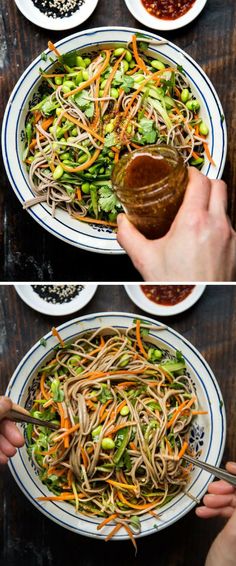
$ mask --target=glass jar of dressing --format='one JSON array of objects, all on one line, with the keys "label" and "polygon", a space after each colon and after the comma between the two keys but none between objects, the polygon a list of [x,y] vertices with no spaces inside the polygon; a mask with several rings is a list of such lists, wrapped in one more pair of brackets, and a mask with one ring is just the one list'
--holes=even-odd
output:
[{"label": "glass jar of dressing", "polygon": [[188,176],[187,169],[181,156],[176,149],[171,146],[163,145],[152,145],[138,149],[123,156],[114,168],[112,176],[112,182],[113,188],[122,204],[129,219],[145,236],[151,239],[159,238],[165,235],[168,231],[174,219],[183,200],[184,195],[188,180]]}]

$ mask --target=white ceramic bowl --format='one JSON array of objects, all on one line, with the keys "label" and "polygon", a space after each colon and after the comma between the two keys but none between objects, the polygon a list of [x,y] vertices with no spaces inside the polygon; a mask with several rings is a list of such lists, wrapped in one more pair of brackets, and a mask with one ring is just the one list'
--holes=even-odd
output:
[{"label": "white ceramic bowl", "polygon": [[49,316],[65,316],[76,312],[80,310],[87,305],[94,295],[98,286],[94,284],[84,284],[82,289],[78,295],[68,302],[60,303],[53,304],[46,301],[39,296],[34,290],[30,284],[19,284],[15,285],[15,289],[22,300],[29,306],[35,310]]},{"label": "white ceramic bowl", "polygon": [[[21,203],[30,199],[33,195],[29,183],[27,171],[21,160],[24,144],[21,134],[24,130],[25,121],[29,108],[29,103],[37,93],[40,82],[39,73],[39,66],[46,72],[50,69],[52,63],[42,61],[39,55],[26,70],[16,85],[10,97],[4,116],[2,132],[2,146],[4,163],[11,185]],[[176,64],[182,65],[190,82],[192,90],[201,103],[201,114],[204,120],[209,126],[209,148],[215,162],[215,167],[206,161],[202,172],[212,178],[221,178],[226,158],[227,144],[226,125],[222,118],[223,111],[219,100],[214,88],[206,75],[193,59],[172,43],[169,42],[163,46],[153,45],[149,52],[154,57],[158,57],[171,65]],[[44,202],[28,209],[29,214],[43,227],[52,234],[70,244],[90,251],[111,254],[117,254],[124,253],[117,241],[116,236],[110,228],[83,223],[69,216],[66,211],[58,209],[54,219],[51,214],[51,210]],[[129,41],[133,33],[140,32],[153,39],[161,38],[151,33],[129,28],[113,27],[111,28],[98,28],[80,32],[63,39],[56,44],[62,54],[79,48],[86,51],[105,45],[123,44]]]},{"label": "white ceramic bowl", "polygon": [[[211,464],[218,466],[222,457],[225,443],[226,425],[224,408],[221,402],[222,396],[215,378],[210,368],[199,352],[183,337],[171,328],[160,329],[162,325],[148,317],[142,315],[142,320],[152,323],[157,328],[150,331],[149,340],[158,346],[169,350],[172,354],[178,349],[183,353],[188,371],[196,388],[196,393],[201,407],[208,411],[208,415],[198,415],[191,430],[192,446],[197,451],[202,449],[201,458]],[[65,502],[37,502],[37,497],[51,495],[47,487],[41,483],[24,446],[17,453],[10,461],[9,466],[14,477],[22,491],[38,510],[60,525],[77,533],[103,540],[114,526],[108,525],[102,532],[97,530],[97,526],[102,520],[98,518],[90,518],[76,513],[73,507]],[[53,349],[58,342],[49,332],[45,337],[46,346],[42,346],[38,341],[24,357],[13,374],[6,393],[15,402],[25,406],[29,392],[38,370],[45,362],[53,356]],[[76,337],[82,332],[102,327],[113,326],[120,328],[126,328],[131,325],[133,320],[137,315],[129,313],[115,313],[107,312],[84,316],[62,324],[58,329],[63,340],[68,341]],[[176,522],[194,507],[195,503],[187,495],[180,494],[159,511],[160,519],[152,518],[149,513],[141,517],[142,530],[140,536],[148,535],[156,532],[156,526],[161,530]],[[203,496],[211,479],[208,473],[195,468],[191,474],[191,478],[188,488],[192,495],[198,499]],[[118,540],[127,539],[127,533],[121,529],[114,538]]]},{"label": "white ceramic bowl", "polygon": [[31,0],[15,0],[16,5],[23,15],[29,20],[36,25],[44,29],[53,30],[59,30],[63,31],[69,29],[74,28],[80,25],[89,18],[92,13],[97,6],[98,0],[85,0],[85,3],[75,12],[70,16],[61,18],[57,18],[49,17],[42,13],[34,4]]},{"label": "white ceramic bowl", "polygon": [[169,20],[158,18],[152,15],[145,9],[143,4],[141,0],[124,0],[129,10],[136,19],[147,27],[161,31],[166,30],[171,31],[185,26],[193,21],[200,13],[203,9],[205,5],[207,0],[196,0],[192,7],[182,16],[174,20]]},{"label": "white ceramic bowl", "polygon": [[195,304],[199,300],[205,289],[206,285],[195,285],[194,288],[188,296],[183,300],[175,305],[171,306],[160,305],[147,298],[143,292],[140,285],[134,285],[130,284],[124,286],[127,293],[131,300],[139,307],[146,312],[152,314],[156,316],[173,316],[181,313],[185,311]]}]

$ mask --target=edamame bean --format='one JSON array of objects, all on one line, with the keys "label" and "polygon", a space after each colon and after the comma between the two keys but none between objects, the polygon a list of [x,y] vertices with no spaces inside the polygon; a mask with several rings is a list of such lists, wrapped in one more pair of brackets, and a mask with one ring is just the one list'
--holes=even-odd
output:
[{"label": "edamame bean", "polygon": [[67,160],[71,159],[70,158],[70,156],[69,152],[66,152],[61,155],[61,159],[62,161]]},{"label": "edamame bean", "polygon": [[101,89],[100,91],[99,89],[99,97],[103,97],[104,92],[105,91]]},{"label": "edamame bean", "polygon": [[156,59],[156,60],[151,61],[151,66],[155,69],[160,70],[165,69],[165,65],[160,60]]},{"label": "edamame bean", "polygon": [[123,59],[121,63],[121,66],[124,73],[126,73],[128,71],[129,67],[129,63],[125,60]]},{"label": "edamame bean", "polygon": [[108,437],[104,437],[102,441],[102,448],[105,450],[111,450],[115,448],[115,444],[113,440],[112,439]]},{"label": "edamame bean", "polygon": [[55,169],[53,173],[53,179],[56,180],[60,179],[60,178],[63,174],[64,171],[61,165],[59,163]]},{"label": "edamame bean", "polygon": [[107,81],[108,80],[104,79],[101,84],[100,86],[102,91],[105,87],[107,82]]},{"label": "edamame bean", "polygon": [[188,102],[187,100],[186,106],[189,110],[195,112],[199,110],[200,109],[200,105],[199,101],[195,100],[189,100]]},{"label": "edamame bean", "polygon": [[130,51],[126,50],[125,58],[128,63],[130,63],[132,60],[132,53]]},{"label": "edamame bean", "polygon": [[209,129],[205,122],[202,121],[199,128],[199,131],[201,135],[207,136],[209,132]]},{"label": "edamame bean", "polygon": [[67,82],[67,80],[63,82],[63,86],[66,86],[72,90],[74,89],[76,85],[75,84],[73,81],[69,80]]},{"label": "edamame bean", "polygon": [[119,93],[117,89],[115,88],[111,88],[110,95],[111,93],[111,96],[117,99],[119,97]]},{"label": "edamame bean", "polygon": [[90,184],[87,182],[86,182],[82,184],[81,187],[83,193],[88,194],[90,191]]},{"label": "edamame bean", "polygon": [[98,436],[99,436],[102,429],[102,425],[100,425],[93,430],[92,431],[91,433],[93,438],[97,437]]},{"label": "edamame bean", "polygon": [[105,129],[105,133],[111,133],[114,129],[114,125],[111,121],[110,123],[106,124]]},{"label": "edamame bean", "polygon": [[77,128],[73,128],[71,131],[71,135],[73,136],[77,136],[78,134]]},{"label": "edamame bean", "polygon": [[129,414],[130,410],[128,406],[126,404],[120,411],[121,416],[127,416]]},{"label": "edamame bean", "polygon": [[82,76],[84,81],[87,81],[89,79],[89,75],[88,71],[83,69],[82,72]]},{"label": "edamame bean", "polygon": [[85,67],[88,67],[90,65],[91,61],[92,60],[88,57],[87,56],[84,60]]},{"label": "edamame bean", "polygon": [[124,53],[125,49],[121,47],[120,48],[116,48],[113,53],[113,54],[115,57],[119,57]]},{"label": "edamame bean", "polygon": [[62,82],[62,77],[57,76],[56,78],[55,76],[55,84],[57,85],[61,85],[63,81]]},{"label": "edamame bean", "polygon": [[136,65],[136,63],[134,59],[132,59],[129,64],[130,69],[133,69]]},{"label": "edamame bean", "polygon": [[57,108],[56,111],[56,115],[59,116],[60,116],[60,115],[63,111],[63,109],[61,108]]},{"label": "edamame bean", "polygon": [[81,83],[83,79],[82,73],[81,69],[77,74],[76,77],[75,82],[77,86]]},{"label": "edamame bean", "polygon": [[184,104],[185,103],[189,100],[190,94],[189,90],[186,88],[184,88],[181,93],[181,100]]},{"label": "edamame bean", "polygon": [[78,162],[79,163],[81,164],[86,162],[88,160],[88,156],[87,154],[83,154],[83,155],[79,157]]},{"label": "edamame bean", "polygon": [[77,56],[76,59],[76,66],[85,68],[85,63],[82,57],[81,56]]},{"label": "edamame bean", "polygon": [[62,92],[65,94],[69,93],[71,90],[68,86],[64,85],[62,87]]},{"label": "edamame bean", "polygon": [[114,152],[113,151],[109,151],[108,154],[108,156],[112,159],[114,159]]}]

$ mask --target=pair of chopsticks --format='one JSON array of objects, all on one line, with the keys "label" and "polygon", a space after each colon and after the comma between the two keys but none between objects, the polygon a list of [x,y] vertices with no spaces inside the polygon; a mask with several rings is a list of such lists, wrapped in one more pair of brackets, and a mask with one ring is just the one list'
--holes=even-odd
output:
[{"label": "pair of chopsticks", "polygon": [[11,408],[8,412],[6,416],[6,418],[12,421],[17,422],[24,422],[31,423],[37,425],[44,426],[56,431],[59,427],[59,425],[54,424],[49,421],[47,421],[32,417],[28,411],[19,405],[13,403]]}]

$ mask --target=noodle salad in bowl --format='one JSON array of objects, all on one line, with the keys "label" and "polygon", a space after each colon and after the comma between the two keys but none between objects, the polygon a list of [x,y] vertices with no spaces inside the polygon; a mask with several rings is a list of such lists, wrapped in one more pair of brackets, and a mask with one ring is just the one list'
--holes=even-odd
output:
[{"label": "noodle salad in bowl", "polygon": [[[49,42],[49,48],[25,72],[12,94],[5,115],[3,130],[3,153],[6,169],[13,187],[23,205],[35,219],[53,234],[73,245],[89,250],[104,253],[124,253],[115,238],[116,218],[122,207],[112,189],[111,176],[114,165],[124,153],[153,144],[169,144],[177,148],[186,163],[197,167],[212,178],[219,178],[223,170],[226,153],[226,129],[219,100],[209,80],[200,68],[188,55],[172,44],[153,34],[132,29],[115,27],[84,31],[62,40],[55,45]],[[15,144],[16,156],[12,151],[12,138]]]},{"label": "noodle salad in bowl", "polygon": [[[10,468],[21,488],[37,508],[58,523],[78,533],[108,540],[130,538],[136,548],[135,538],[166,527],[188,512],[205,492],[210,478],[207,473],[188,466],[184,460],[185,451],[216,465],[220,463],[225,441],[225,417],[219,389],[212,372],[198,352],[183,338],[174,331],[146,317],[140,321],[135,315],[120,313],[100,313],[66,323],[35,345],[17,369],[9,385],[12,399],[29,409],[34,416],[41,419],[42,426],[28,425],[25,429],[26,444],[11,461]],[[54,433],[43,425],[43,420],[50,420],[59,427]]]}]

